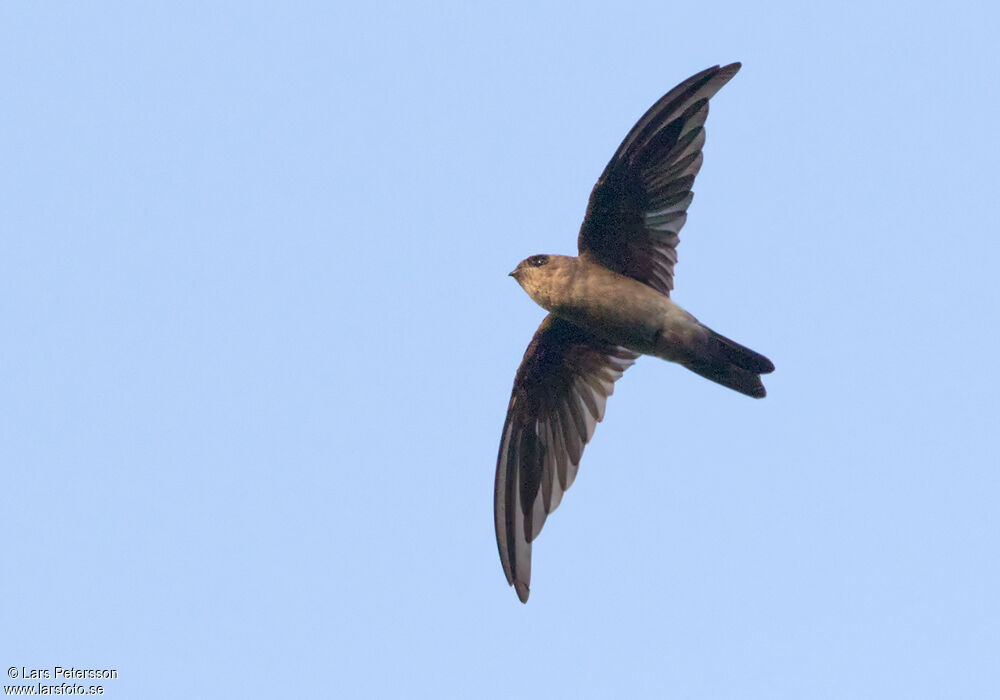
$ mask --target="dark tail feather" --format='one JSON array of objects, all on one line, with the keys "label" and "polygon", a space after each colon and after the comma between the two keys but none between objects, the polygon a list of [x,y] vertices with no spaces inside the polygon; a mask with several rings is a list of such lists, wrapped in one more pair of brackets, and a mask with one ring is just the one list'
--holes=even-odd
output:
[{"label": "dark tail feather", "polygon": [[709,329],[710,339],[714,346],[713,350],[719,353],[731,363],[744,370],[758,374],[765,374],[773,372],[775,368],[772,362],[767,358]]},{"label": "dark tail feather", "polygon": [[707,328],[709,335],[708,341],[695,358],[683,363],[687,367],[701,376],[744,394],[756,398],[764,398],[766,392],[759,375],[769,373],[775,369],[773,363],[765,357]]}]

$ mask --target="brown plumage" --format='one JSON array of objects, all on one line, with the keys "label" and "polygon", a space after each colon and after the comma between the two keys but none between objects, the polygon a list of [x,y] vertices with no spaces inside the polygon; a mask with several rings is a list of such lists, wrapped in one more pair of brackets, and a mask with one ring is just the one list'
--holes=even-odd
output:
[{"label": "brown plumage", "polygon": [[536,255],[523,260],[511,274],[535,301],[550,312],[536,332],[516,374],[498,454],[494,500],[497,543],[505,575],[523,603],[529,594],[532,542],[573,481],[583,453],[618,378],[643,353],[678,363],[717,383],[758,399],[766,394],[759,376],[775,369],[767,358],[709,329],[670,299],[679,232],[686,220],[692,185],[701,166],[709,99],[739,71],[740,63],[723,67],[713,67],[686,80],[658,100],[628,133],[594,187],[578,239],[579,257]]}]

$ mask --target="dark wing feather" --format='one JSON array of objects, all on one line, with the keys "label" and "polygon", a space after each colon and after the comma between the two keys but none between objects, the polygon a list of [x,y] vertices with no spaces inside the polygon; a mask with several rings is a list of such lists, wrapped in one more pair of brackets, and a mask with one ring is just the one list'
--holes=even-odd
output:
[{"label": "dark wing feather", "polygon": [[605,342],[576,325],[549,315],[541,324],[527,350],[516,375],[499,450],[495,486],[495,526],[500,557],[508,582],[514,586],[521,601],[526,602],[529,592],[532,540],[538,535],[546,518],[559,504],[563,495],[575,478],[584,447],[592,436],[596,423],[603,419],[606,398],[612,394],[614,383],[639,355],[628,350]]},{"label": "dark wing feather", "polygon": [[704,124],[708,114],[708,100],[737,73],[741,64],[735,63],[721,68],[716,66],[691,77],[666,94],[649,109],[627,135],[610,161],[593,189],[578,240],[580,255],[615,271],[635,279],[668,296],[673,287],[673,267],[677,260],[676,248],[693,194],[691,188],[702,163],[702,149],[705,139]]}]

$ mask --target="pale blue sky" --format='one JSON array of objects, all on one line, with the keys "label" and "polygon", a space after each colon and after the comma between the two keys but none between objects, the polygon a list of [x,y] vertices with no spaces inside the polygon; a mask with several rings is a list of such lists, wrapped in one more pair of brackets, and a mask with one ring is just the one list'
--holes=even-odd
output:
[{"label": "pale blue sky", "polygon": [[[3,469],[0,663],[20,667],[115,667],[121,678],[107,682],[107,698],[307,697],[1000,698],[1000,403],[1000,284],[998,12],[994,3],[725,3],[518,3],[483,9],[476,4],[4,3],[0,8],[0,286],[0,459]],[[503,578],[492,528],[492,490],[496,451],[515,367],[543,313],[505,274],[530,253],[572,253],[590,188],[631,124],[664,92],[701,68],[737,60],[745,67],[713,100],[704,162],[679,253],[675,298],[713,328],[767,355],[778,365],[758,403],[666,363],[644,358],[621,379],[573,486],[535,544],[531,602],[523,607]]]}]

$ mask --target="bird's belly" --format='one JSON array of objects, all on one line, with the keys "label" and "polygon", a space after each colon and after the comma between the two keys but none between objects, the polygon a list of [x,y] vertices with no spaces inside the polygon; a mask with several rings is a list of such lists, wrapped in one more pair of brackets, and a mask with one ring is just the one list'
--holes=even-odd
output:
[{"label": "bird's belly", "polygon": [[557,315],[589,330],[607,341],[644,354],[654,354],[658,338],[663,333],[665,324],[672,313],[680,310],[669,298],[633,280],[627,280],[630,284],[621,284],[626,278],[617,277],[613,284],[608,284],[601,280],[592,280],[576,285],[557,308],[550,309]]}]

